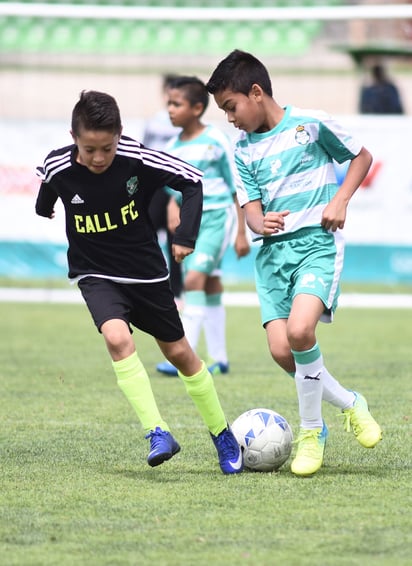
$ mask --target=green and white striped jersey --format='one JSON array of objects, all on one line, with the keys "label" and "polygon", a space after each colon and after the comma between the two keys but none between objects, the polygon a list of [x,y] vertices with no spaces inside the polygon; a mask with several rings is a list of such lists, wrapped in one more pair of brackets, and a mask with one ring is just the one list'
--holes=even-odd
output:
[{"label": "green and white striped jersey", "polygon": [[[314,110],[303,110],[293,106],[286,106],[284,116],[280,123],[270,131],[262,133],[242,133],[236,144],[235,153],[235,161],[239,175],[237,190],[238,199],[241,206],[255,200],[261,199],[263,212],[289,210],[290,214],[285,217],[285,230],[282,234],[294,232],[304,227],[320,225],[323,210],[338,190],[333,160],[339,163],[354,159],[361,150],[362,144],[354,138],[336,121],[325,112]],[[256,235],[256,240],[263,237]]]},{"label": "green and white striped jersey", "polygon": [[233,148],[227,136],[216,127],[208,125],[200,135],[191,140],[183,141],[177,136],[173,137],[166,146],[164,151],[189,163],[203,172],[202,184],[203,188],[203,211],[224,208],[233,205],[236,190],[234,178],[235,174],[235,168],[233,154]]}]

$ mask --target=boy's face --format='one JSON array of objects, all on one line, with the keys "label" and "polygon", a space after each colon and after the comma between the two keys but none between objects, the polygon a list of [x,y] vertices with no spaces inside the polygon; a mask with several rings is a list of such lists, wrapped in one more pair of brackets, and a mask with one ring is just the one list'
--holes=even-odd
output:
[{"label": "boy's face", "polygon": [[261,90],[254,88],[255,84],[248,95],[228,89],[215,93],[214,98],[218,107],[224,111],[229,122],[233,124],[237,129],[243,130],[249,133],[259,131],[264,121],[264,114],[261,102],[262,100]]},{"label": "boy's face", "polygon": [[87,167],[89,171],[96,174],[100,174],[106,171],[111,165],[114,159],[119,141],[120,135],[111,132],[98,130],[88,130],[81,128],[78,137],[72,133],[73,140],[78,149],[77,162]]},{"label": "boy's face", "polygon": [[183,90],[179,89],[170,89],[168,95],[167,108],[171,122],[176,127],[180,127],[184,128],[195,120],[198,120],[203,108],[201,104],[191,105],[185,96]]}]

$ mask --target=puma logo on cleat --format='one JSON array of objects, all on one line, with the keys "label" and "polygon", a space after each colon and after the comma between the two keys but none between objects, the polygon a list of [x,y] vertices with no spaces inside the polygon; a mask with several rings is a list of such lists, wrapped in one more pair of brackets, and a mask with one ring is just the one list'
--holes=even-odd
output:
[{"label": "puma logo on cleat", "polygon": [[315,380],[319,381],[320,379],[319,377],[321,373],[320,371],[316,376],[305,375],[304,380]]}]

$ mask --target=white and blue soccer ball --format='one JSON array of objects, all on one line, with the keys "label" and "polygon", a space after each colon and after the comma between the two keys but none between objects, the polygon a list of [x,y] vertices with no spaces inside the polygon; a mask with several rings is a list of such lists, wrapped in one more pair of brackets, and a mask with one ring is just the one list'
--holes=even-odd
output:
[{"label": "white and blue soccer ball", "polygon": [[290,426],[284,417],[270,409],[260,408],[256,408],[247,411],[240,415],[231,425],[232,430],[243,452],[244,466],[248,469],[254,471],[270,472],[278,470],[287,460],[291,454],[293,437],[292,431]]}]

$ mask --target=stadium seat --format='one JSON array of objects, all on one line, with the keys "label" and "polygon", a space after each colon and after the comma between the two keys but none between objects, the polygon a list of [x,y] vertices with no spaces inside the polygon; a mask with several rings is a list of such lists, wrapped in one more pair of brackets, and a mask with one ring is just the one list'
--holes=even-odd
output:
[{"label": "stadium seat", "polygon": [[[52,18],[7,16],[0,18],[0,50],[5,53],[22,52],[53,53],[74,53],[89,54],[100,53],[123,54],[173,54],[177,55],[194,54],[219,54],[240,46],[246,50],[258,50],[259,54],[286,55],[302,55],[308,48],[321,29],[321,23],[314,21],[275,22],[271,21],[248,22],[218,21],[196,21],[192,22],[174,21],[149,21]],[[322,4],[337,4],[336,0],[256,0],[224,0],[224,7],[245,7],[304,6]],[[139,5],[146,6],[169,7],[196,7],[203,6],[205,2],[198,0],[140,0]],[[73,4],[94,4],[102,6],[136,6],[135,0],[74,0]],[[222,2],[217,0],[209,0],[208,7],[221,6]],[[57,4],[68,0],[43,0],[47,3]],[[28,4],[34,0],[25,0]]]}]

